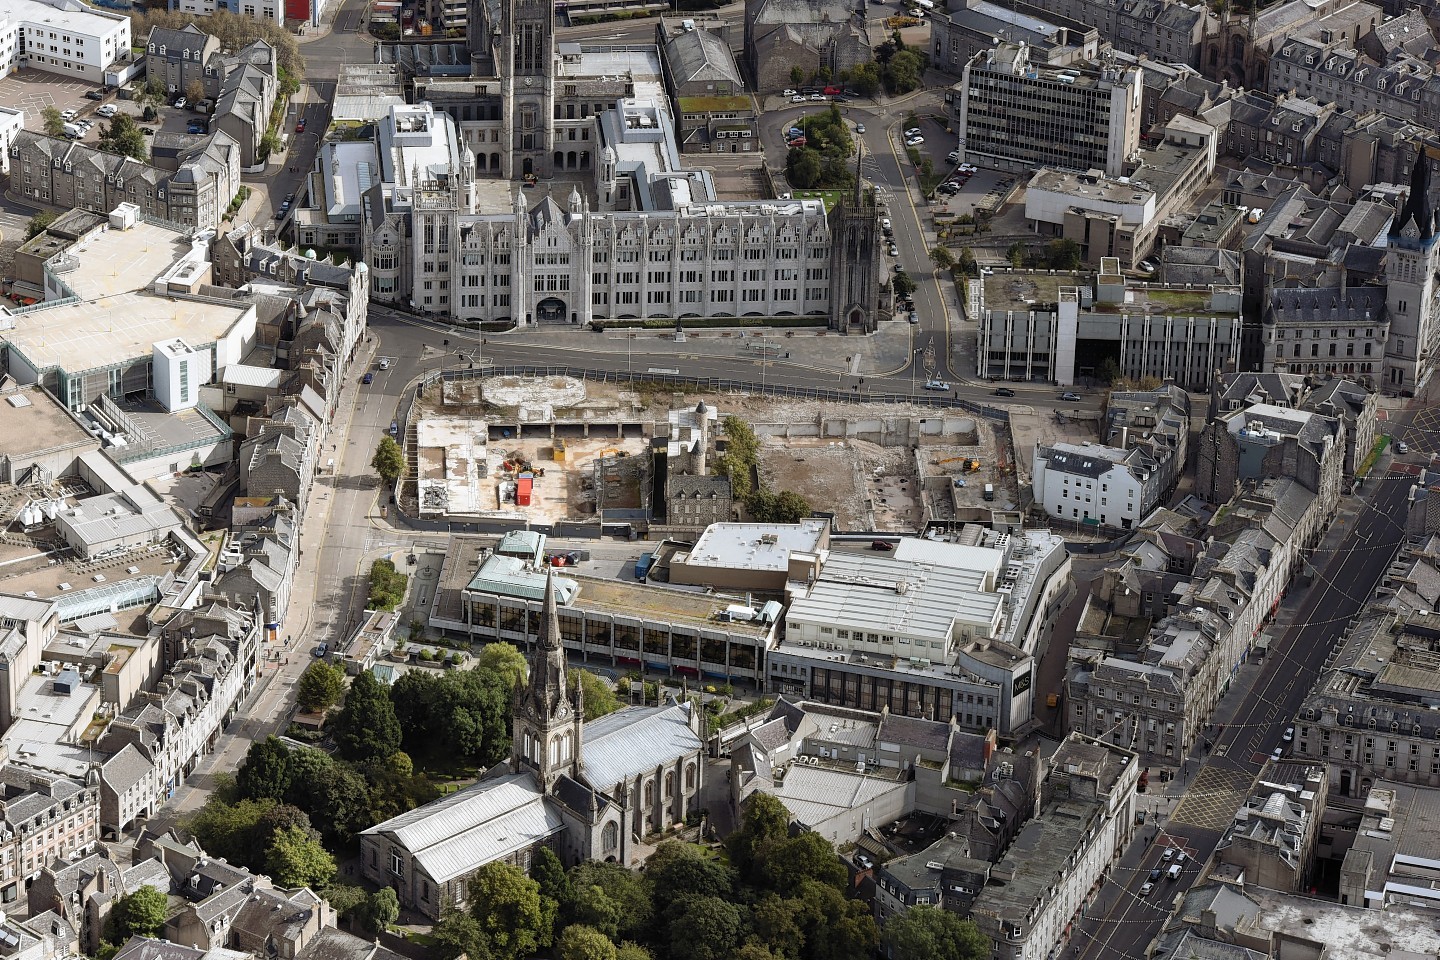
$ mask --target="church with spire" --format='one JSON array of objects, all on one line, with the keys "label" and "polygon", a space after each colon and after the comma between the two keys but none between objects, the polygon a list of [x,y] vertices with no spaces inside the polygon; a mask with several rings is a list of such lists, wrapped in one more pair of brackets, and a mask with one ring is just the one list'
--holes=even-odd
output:
[{"label": "church with spire", "polygon": [[552,574],[547,577],[537,637],[527,680],[516,688],[512,705],[512,744],[509,759],[486,771],[475,785],[374,826],[361,834],[362,873],[370,882],[395,889],[401,905],[437,920],[445,909],[466,905],[465,879],[487,863],[504,861],[528,870],[533,855],[541,846],[553,850],[567,866],[593,859],[632,865],[643,838],[682,822],[697,808],[703,783],[704,741],[699,709],[689,702],[624,708],[586,723],[582,685],[570,685]]},{"label": "church with spire", "polygon": [[1412,167],[1409,189],[1404,205],[1392,225],[1387,240],[1386,263],[1386,305],[1390,326],[1382,377],[1382,389],[1394,392],[1418,390],[1437,359],[1440,341],[1440,246],[1437,242],[1437,217],[1431,185],[1430,161],[1422,149]]}]

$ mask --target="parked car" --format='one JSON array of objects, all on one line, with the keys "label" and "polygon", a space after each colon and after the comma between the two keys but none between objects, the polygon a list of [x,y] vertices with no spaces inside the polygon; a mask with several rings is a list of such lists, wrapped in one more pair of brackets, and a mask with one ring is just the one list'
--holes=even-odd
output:
[{"label": "parked car", "polygon": [[993,392],[993,396],[1016,398],[1016,393],[1013,389],[1006,387],[998,387]]},{"label": "parked car", "polygon": [[1409,448],[1407,443],[1403,441],[1398,441],[1396,444],[1396,453],[1400,455],[1405,455],[1409,453]]},{"label": "parked car", "polygon": [[103,118],[111,118],[115,116],[119,109],[113,104],[104,104],[96,110],[97,115]]},{"label": "parked car", "polygon": [[67,109],[61,113],[61,117],[62,121],[68,122],[74,119],[78,115],[78,111],[71,109]]},{"label": "parked car", "polygon": [[1077,393],[1067,391],[1061,394],[1059,398],[1061,401],[1070,402],[1082,402],[1083,398]]},{"label": "parked car", "polygon": [[870,545],[870,549],[875,551],[886,552],[891,551],[894,545],[887,541],[881,540],[873,540]]},{"label": "parked car", "polygon": [[86,92],[85,97],[90,100],[95,101],[99,101],[103,99],[105,95],[103,91],[97,90],[91,90]]},{"label": "parked car", "polygon": [[155,132],[154,128],[148,127],[142,127],[141,129],[142,135],[147,136],[154,136]]},{"label": "parked car", "polygon": [[807,96],[800,94],[795,94],[790,97],[792,103],[803,103],[807,101]]},{"label": "parked car", "polygon": [[823,94],[819,93],[813,93],[809,95],[809,101],[819,102],[823,102],[825,98]]},{"label": "parked car", "polygon": [[923,136],[919,135],[906,138],[905,142],[908,147],[916,147],[924,144],[925,140]]},{"label": "parked car", "polygon": [[880,225],[883,231],[889,232],[891,229],[891,222],[889,218],[881,218]]},{"label": "parked car", "polygon": [[904,131],[904,136],[907,138],[921,135],[922,131],[918,128],[909,128]]},{"label": "parked car", "polygon": [[1293,741],[1294,735],[1294,726],[1287,726],[1282,737],[1282,741],[1287,744]]},{"label": "parked car", "polygon": [[1271,761],[1278,761],[1284,758],[1284,746],[1277,746],[1272,750],[1270,757]]},{"label": "parked car", "polygon": [[205,124],[193,122],[187,125],[187,134],[196,135],[204,134],[206,131],[204,125]]},{"label": "parked car", "polygon": [[952,151],[947,155],[947,160],[951,163],[956,163],[959,159],[960,155],[958,150]]},{"label": "parked car", "polygon": [[888,247],[888,253],[892,258],[898,256],[898,247],[894,243],[890,243]]},{"label": "parked car", "polygon": [[782,91],[782,95],[788,97],[797,95],[798,90],[792,89],[786,89]]},{"label": "parked car", "polygon": [[186,107],[188,103],[188,99],[182,95],[181,97],[177,98],[173,105],[177,109],[182,109]]},{"label": "parked car", "polygon": [[924,385],[925,390],[946,391],[951,390],[951,385],[947,381],[935,379],[933,380],[927,380]]},{"label": "parked car", "polygon": [[282,217],[287,214],[291,206],[291,201],[286,200],[281,203],[278,213],[278,216]]}]

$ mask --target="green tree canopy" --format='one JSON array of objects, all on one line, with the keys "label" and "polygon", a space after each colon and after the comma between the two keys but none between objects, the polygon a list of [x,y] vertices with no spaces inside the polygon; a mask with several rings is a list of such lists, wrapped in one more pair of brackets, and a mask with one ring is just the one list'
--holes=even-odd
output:
[{"label": "green tree canopy", "polygon": [[168,910],[168,898],[166,894],[154,886],[146,884],[129,894],[120,897],[114,904],[109,920],[114,934],[110,939],[122,945],[132,937],[156,937],[164,926]]},{"label": "green tree canopy", "polygon": [[345,698],[345,704],[336,717],[333,726],[333,735],[340,753],[344,758],[355,761],[387,757],[401,749],[402,731],[386,687],[377,680],[371,671],[363,671],[352,682]]},{"label": "green tree canopy", "polygon": [[126,156],[141,161],[148,161],[148,150],[146,139],[130,114],[118,113],[101,129],[98,146],[101,150]]},{"label": "green tree canopy", "polygon": [[550,917],[540,893],[539,885],[515,866],[497,861],[483,866],[470,877],[467,883],[472,915],[478,924],[481,936],[494,960],[519,960],[530,957],[548,938]]},{"label": "green tree canopy", "polygon": [[204,806],[186,821],[186,827],[210,856],[241,864],[251,864],[253,836],[263,815],[277,804],[272,798],[254,800],[246,799],[233,804],[212,793]]},{"label": "green tree canopy", "polygon": [[803,147],[793,147],[787,152],[786,169],[786,178],[796,189],[810,189],[820,183],[823,171],[822,157],[818,151],[807,146]]},{"label": "green tree canopy", "polygon": [[790,814],[781,801],[772,794],[758,791],[746,799],[742,807],[741,827],[724,840],[730,861],[742,881],[758,886],[761,869],[772,848],[789,837]]},{"label": "green tree canopy", "polygon": [[387,486],[393,485],[403,473],[405,468],[403,452],[395,439],[387,435],[381,438],[377,446],[371,465],[382,481]]},{"label": "green tree canopy", "polygon": [[335,860],[312,833],[298,826],[288,826],[276,831],[272,836],[266,855],[266,870],[276,884],[283,887],[322,886],[333,878],[336,872]]},{"label": "green tree canopy", "polygon": [[940,907],[922,905],[914,907],[888,920],[884,928],[883,942],[887,955],[894,960],[982,960],[990,955],[990,944],[978,931],[974,923]]},{"label": "green tree canopy", "polygon": [[751,516],[756,522],[791,524],[798,523],[812,514],[809,502],[801,495],[793,491],[784,491],[773,493],[762,489],[753,491],[745,500],[745,505]]},{"label": "green tree canopy", "polygon": [[651,952],[644,947],[631,941],[626,941],[617,946],[616,960],[653,960]]},{"label": "green tree canopy", "polygon": [[466,669],[438,674],[427,671],[410,671],[402,675],[389,692],[405,748],[416,756],[457,756],[487,766],[504,758],[511,741],[506,728],[510,691],[500,674]]},{"label": "green tree canopy", "polygon": [[598,930],[583,925],[573,924],[563,930],[557,942],[557,952],[560,960],[617,960],[617,948],[610,938]]},{"label": "green tree canopy", "polygon": [[799,85],[804,82],[805,74],[803,68],[797,64],[791,67],[790,78],[792,84]]},{"label": "green tree canopy", "polygon": [[573,897],[567,909],[568,921],[598,928],[613,940],[641,938],[649,928],[652,915],[652,901],[643,877],[615,863],[588,861],[573,868],[570,874]]},{"label": "green tree canopy", "polygon": [[695,846],[674,841],[664,841],[646,863],[646,873],[656,910],[665,911],[677,900],[684,897],[711,898],[726,898],[732,895],[735,878],[732,869],[714,857],[708,856]]},{"label": "green tree canopy", "polygon": [[930,258],[937,268],[941,270],[948,270],[953,266],[955,259],[953,255],[949,249],[942,245],[938,245],[930,250]]},{"label": "green tree canopy", "polygon": [[746,917],[738,905],[718,896],[685,895],[675,899],[665,913],[665,941],[672,956],[696,960],[729,960],[740,943],[746,929]]},{"label": "green tree canopy", "polygon": [[44,131],[48,136],[57,137],[63,135],[65,122],[59,109],[53,106],[48,106],[42,109],[42,118]]},{"label": "green tree canopy", "polygon": [[530,877],[539,884],[541,894],[563,907],[573,899],[573,888],[560,860],[550,849],[541,847],[532,858]]},{"label": "green tree canopy", "polygon": [[876,923],[863,901],[848,898],[836,887],[817,881],[805,881],[800,888],[798,918],[806,936],[806,955],[819,960],[870,960],[880,943]]},{"label": "green tree canopy", "polygon": [[[275,735],[253,742],[236,775],[236,785],[242,797],[253,799],[266,798],[276,800],[283,798],[288,790],[290,782],[290,752]],[[305,680],[302,674],[301,683]]]},{"label": "green tree canopy", "polygon": [[369,578],[368,602],[371,607],[382,610],[393,611],[403,603],[408,579],[406,575],[398,571],[393,561],[387,558],[382,558],[375,561],[372,565]]},{"label": "green tree canopy", "polygon": [[584,718],[587,722],[616,711],[622,706],[616,695],[604,679],[589,671],[582,669],[571,669],[567,671],[569,687],[572,693],[578,683],[583,688],[584,702]]},{"label": "green tree canopy", "polygon": [[398,920],[400,912],[398,898],[394,890],[387,885],[369,896],[357,911],[357,917],[371,934],[385,931]]},{"label": "green tree canopy", "polygon": [[430,952],[434,960],[456,960],[463,955],[470,960],[491,960],[492,955],[479,922],[468,912],[453,909],[449,909],[442,916],[440,920],[432,929],[433,944]]},{"label": "green tree canopy", "polygon": [[786,838],[773,846],[764,860],[762,874],[766,888],[780,892],[797,890],[807,881],[817,882],[843,891],[847,885],[848,873],[836,855],[833,845],[820,834],[807,830],[792,838]]},{"label": "green tree canopy", "polygon": [[277,832],[295,827],[318,840],[321,835],[313,828],[309,814],[291,804],[277,803],[263,813],[250,831],[249,854],[243,863],[256,871],[265,869],[269,848]]},{"label": "green tree canopy", "polygon": [[26,240],[31,239],[43,232],[56,220],[56,214],[48,211],[41,211],[30,218],[27,225]]},{"label": "green tree canopy", "polygon": [[317,712],[327,710],[338,702],[345,691],[345,672],[342,668],[323,659],[317,659],[312,662],[301,675],[297,684],[297,704],[302,711]]},{"label": "green tree canopy", "polygon": [[908,274],[903,271],[895,271],[892,281],[892,288],[896,297],[901,298],[909,297],[915,291],[915,282]]},{"label": "green tree canopy", "polygon": [[221,47],[228,50],[239,50],[257,40],[265,40],[276,52],[278,66],[281,72],[297,77],[303,75],[304,61],[299,50],[296,36],[279,23],[220,10],[208,15],[167,10],[163,7],[131,12],[132,36],[138,38],[146,37],[152,27],[157,26],[178,30],[192,23],[205,32],[216,36],[221,42]]},{"label": "green tree canopy", "polygon": [[478,654],[474,668],[476,672],[491,674],[503,680],[508,689],[512,690],[525,682],[528,672],[527,662],[523,654],[512,644],[502,641],[487,643]]}]

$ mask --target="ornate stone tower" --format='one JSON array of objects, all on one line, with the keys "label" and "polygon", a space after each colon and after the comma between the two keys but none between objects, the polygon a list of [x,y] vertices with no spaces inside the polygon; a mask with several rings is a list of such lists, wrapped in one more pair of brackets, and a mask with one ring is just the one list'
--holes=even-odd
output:
[{"label": "ornate stone tower", "polygon": [[1381,376],[1382,389],[1392,391],[1417,390],[1436,361],[1436,352],[1440,347],[1440,286],[1437,282],[1437,273],[1440,269],[1440,245],[1437,241],[1436,213],[1431,202],[1429,160],[1423,149],[1417,149],[1407,199],[1389,232],[1386,257],[1387,287],[1386,305],[1390,321],[1390,335]]},{"label": "ornate stone tower", "polygon": [[830,267],[830,327],[843,333],[870,333],[876,330],[879,293],[880,252],[878,213],[872,196],[864,190],[857,155],[855,188],[852,197],[844,199],[831,210],[828,216],[831,236]]},{"label": "ornate stone tower", "polygon": [[578,684],[573,696],[567,692],[566,658],[561,638],[555,598],[554,578],[552,572],[547,574],[539,633],[528,682],[516,691],[513,707],[513,733],[511,767],[517,771],[528,768],[536,772],[547,792],[561,775],[575,776],[578,770],[580,745],[583,723],[583,692]]},{"label": "ornate stone tower", "polygon": [[548,178],[552,172],[551,144],[553,129],[555,56],[554,51],[554,13],[552,0],[504,0],[499,71],[503,97],[505,150],[503,154],[503,176],[508,179],[518,179],[527,175]]}]

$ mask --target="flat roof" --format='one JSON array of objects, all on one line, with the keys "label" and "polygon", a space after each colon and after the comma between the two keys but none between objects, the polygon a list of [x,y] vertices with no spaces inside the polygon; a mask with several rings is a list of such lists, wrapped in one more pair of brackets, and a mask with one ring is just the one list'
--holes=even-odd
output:
[{"label": "flat roof", "polygon": [[108,229],[68,248],[65,252],[80,262],[80,268],[63,275],[64,282],[84,301],[142,289],[192,250],[192,244],[182,233],[141,220],[128,230]]},{"label": "flat roof", "polygon": [[16,459],[74,444],[99,444],[61,405],[38,385],[17,387],[0,393],[0,457]]},{"label": "flat roof", "polygon": [[771,625],[748,622],[726,622],[715,620],[716,616],[735,601],[702,593],[654,585],[576,575],[575,579],[580,585],[580,593],[573,606],[592,609],[609,614],[644,619],[651,618],[710,627],[719,632],[763,637],[771,631]]},{"label": "flat roof", "polygon": [[148,293],[131,292],[50,308],[14,317],[14,328],[0,335],[36,369],[58,368],[72,374],[125,361],[151,357],[154,343],[179,337],[199,348],[219,340],[254,308],[248,304],[231,305],[155,296]]},{"label": "flat roof", "polygon": [[128,22],[127,18],[76,4],[61,8],[41,0],[7,0],[3,19],[15,23],[44,24],[49,28],[92,37],[104,36],[118,30],[123,23],[128,31]]},{"label": "flat roof", "polygon": [[984,277],[984,305],[987,310],[1025,311],[1043,305],[1058,303],[1061,288],[1082,285],[1086,282],[1081,274],[1056,274],[1024,271],[1008,272],[997,271]]},{"label": "flat roof", "polygon": [[829,520],[809,519],[798,524],[716,523],[708,526],[688,553],[685,562],[687,566],[756,570],[783,572],[788,571],[790,553],[818,553],[828,530]]},{"label": "flat roof", "polygon": [[1120,204],[1143,203],[1154,195],[1154,191],[1140,183],[1108,177],[1097,171],[1082,173],[1051,168],[1040,168],[1032,179],[1028,190],[1043,190],[1063,195],[1098,199]]}]

